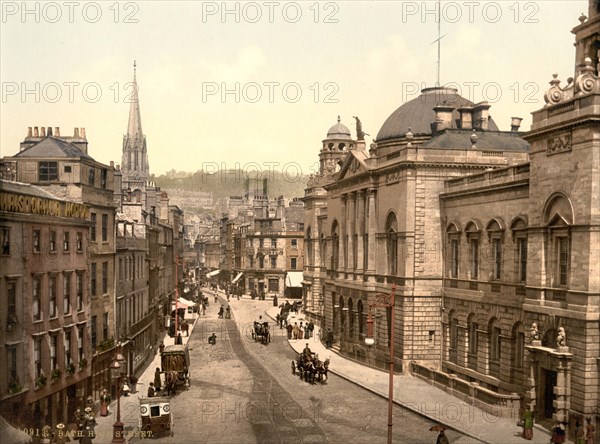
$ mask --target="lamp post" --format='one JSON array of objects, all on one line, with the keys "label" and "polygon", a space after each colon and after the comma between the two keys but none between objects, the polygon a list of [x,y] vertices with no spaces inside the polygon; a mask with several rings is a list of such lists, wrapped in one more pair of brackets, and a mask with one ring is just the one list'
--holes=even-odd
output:
[{"label": "lamp post", "polygon": [[389,384],[388,407],[388,433],[387,440],[388,444],[392,444],[392,438],[393,418],[392,414],[393,408],[393,387],[394,365],[394,318],[395,296],[396,286],[394,283],[390,294],[379,293],[374,296],[374,303],[369,304],[367,323],[367,334],[365,338],[365,345],[372,346],[375,342],[373,332],[373,320],[371,314],[371,308],[377,307],[386,308],[390,308],[390,326],[389,345],[390,349],[389,368]]},{"label": "lamp post", "polygon": [[126,360],[121,352],[121,344],[119,343],[116,350],[113,361],[110,366],[111,376],[112,379],[117,381],[117,412],[116,421],[113,425],[113,438],[111,443],[124,443],[125,441],[123,430],[124,430],[124,425],[121,421],[120,412],[120,399],[122,380],[122,376],[126,371]]}]

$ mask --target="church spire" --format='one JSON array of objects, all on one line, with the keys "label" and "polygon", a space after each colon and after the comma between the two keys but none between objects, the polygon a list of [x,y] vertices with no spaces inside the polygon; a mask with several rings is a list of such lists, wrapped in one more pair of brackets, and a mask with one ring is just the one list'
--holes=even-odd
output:
[{"label": "church spire", "polygon": [[142,130],[140,112],[138,92],[138,86],[136,78],[136,62],[134,61],[133,91],[131,97],[129,118],[127,135],[133,138],[137,136],[141,138],[143,134]]}]

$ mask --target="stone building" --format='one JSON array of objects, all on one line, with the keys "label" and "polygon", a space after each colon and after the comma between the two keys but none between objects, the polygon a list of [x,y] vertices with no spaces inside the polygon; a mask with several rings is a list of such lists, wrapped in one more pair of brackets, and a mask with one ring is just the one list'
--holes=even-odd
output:
[{"label": "stone building", "polygon": [[599,384],[597,362],[599,354],[600,228],[600,89],[599,66],[600,5],[590,0],[588,16],[582,15],[575,29],[575,75],[563,88],[555,75],[545,96],[546,107],[534,112],[531,132],[518,133],[521,119],[513,117],[510,132],[499,131],[486,103],[472,104],[446,88],[427,88],[418,98],[401,106],[387,119],[367,153],[359,129],[356,141],[339,121],[330,130],[320,149],[320,172],[309,180],[304,200],[306,205],[305,242],[307,246],[304,286],[307,313],[334,331],[340,352],[374,365],[386,362],[390,333],[389,312],[375,309],[375,345],[370,349],[364,345],[366,313],[377,293],[389,294],[396,287],[394,338],[396,364],[460,397],[497,415],[517,415],[525,402],[533,407],[541,424],[563,421],[572,429],[587,416],[597,420]]},{"label": "stone building", "polygon": [[84,404],[86,398],[91,392],[90,369],[93,352],[90,339],[90,297],[88,287],[89,206],[58,199],[42,188],[19,182],[0,180],[0,229],[2,250],[0,256],[0,377],[0,413],[16,425],[31,427],[64,422],[71,419],[76,408]]},{"label": "stone building", "polygon": [[91,360],[94,394],[98,395],[99,391],[110,384],[109,366],[111,362],[115,336],[114,303],[115,299],[114,286],[115,233],[114,164],[106,165],[94,160],[88,153],[88,143],[84,128],[75,128],[74,136],[60,136],[60,128],[47,128],[30,127],[27,136],[20,145],[20,151],[12,157],[4,158],[2,162],[14,164],[16,181],[37,185],[57,197],[71,202],[84,204],[90,206],[88,216],[91,223],[88,239],[90,305],[91,309],[89,330],[91,347],[94,352]]}]

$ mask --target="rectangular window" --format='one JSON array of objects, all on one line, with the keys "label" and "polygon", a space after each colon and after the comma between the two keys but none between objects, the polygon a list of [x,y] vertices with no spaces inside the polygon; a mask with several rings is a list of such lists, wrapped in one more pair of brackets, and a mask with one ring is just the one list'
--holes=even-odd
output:
[{"label": "rectangular window", "polygon": [[260,269],[264,268],[264,256],[259,256],[259,267]]},{"label": "rectangular window", "polygon": [[502,274],[501,276],[502,270],[502,244],[501,239],[493,239],[492,242],[494,262],[493,272],[494,280],[501,280]]},{"label": "rectangular window", "polygon": [[8,281],[6,285],[7,291],[7,326],[17,322],[16,297],[16,282],[12,281]]},{"label": "rectangular window", "polygon": [[71,351],[71,328],[64,330],[64,335],[65,357],[65,367],[66,367],[72,362]]},{"label": "rectangular window", "polygon": [[518,263],[518,282],[526,283],[527,277],[527,254],[528,256],[527,247],[527,238],[520,238],[517,240],[518,244],[518,259],[517,257]]},{"label": "rectangular window", "polygon": [[38,162],[39,181],[58,181],[58,166],[57,162]]},{"label": "rectangular window", "polygon": [[458,278],[458,271],[459,249],[459,244],[458,239],[451,239],[450,244],[450,277],[455,279]]},{"label": "rectangular window", "polygon": [[84,338],[84,328],[82,327],[78,327],[77,332],[78,352],[78,362],[81,362],[84,357],[84,348],[83,344]]},{"label": "rectangular window", "polygon": [[108,293],[108,262],[103,262],[102,265],[102,294],[104,294]]},{"label": "rectangular window", "polygon": [[5,255],[9,255],[10,253],[10,229],[6,227],[2,227],[0,230],[0,234],[1,238],[0,240],[2,247],[2,254]]},{"label": "rectangular window", "polygon": [[277,257],[275,256],[271,256],[270,259],[271,269],[276,269],[277,265]]},{"label": "rectangular window", "polygon": [[83,251],[83,233],[81,232],[77,232],[76,235],[76,243],[77,253],[82,253]]},{"label": "rectangular window", "polygon": [[279,279],[277,278],[272,278],[268,279],[268,291],[271,292],[278,292],[279,290]]},{"label": "rectangular window", "polygon": [[478,324],[471,322],[469,325],[469,354],[473,355],[477,354],[478,345],[477,336]]},{"label": "rectangular window", "polygon": [[71,173],[72,171],[72,166],[68,165],[65,165],[64,168],[64,172],[67,173]]},{"label": "rectangular window", "polygon": [[50,236],[49,249],[51,253],[57,252],[56,251],[56,247],[57,249],[56,242],[56,231],[52,230],[50,232]]},{"label": "rectangular window", "polygon": [[[363,235],[363,252],[364,250],[363,259],[363,269],[366,270],[368,269],[368,258],[369,252],[368,245],[368,234]],[[322,257],[324,256],[325,248],[325,242],[322,251]]]},{"label": "rectangular window", "polygon": [[297,244],[297,239],[291,239],[291,245],[292,249],[297,249],[298,243]]},{"label": "rectangular window", "polygon": [[290,268],[293,270],[296,270],[297,268],[297,258],[291,258]]},{"label": "rectangular window", "polygon": [[97,263],[93,262],[92,264],[91,262],[90,273],[90,288],[91,296],[96,296],[97,294]]},{"label": "rectangular window", "polygon": [[455,349],[457,348],[458,340],[458,320],[456,319],[452,319],[450,323],[450,348]]},{"label": "rectangular window", "polygon": [[103,339],[105,342],[108,338],[108,313],[104,313],[103,316]]},{"label": "rectangular window", "polygon": [[276,238],[272,238],[271,241],[271,248],[273,248],[273,249],[277,247],[277,240]]},{"label": "rectangular window", "polygon": [[32,280],[32,294],[33,308],[32,306],[33,312],[33,320],[36,321],[41,320],[41,283],[39,277],[34,277]]},{"label": "rectangular window", "polygon": [[97,316],[93,315],[91,319],[91,344],[92,350],[95,350],[97,345]]},{"label": "rectangular window", "polygon": [[478,280],[479,262],[479,241],[476,239],[470,239],[470,251],[471,271],[471,275],[470,280]]},{"label": "rectangular window", "polygon": [[91,219],[92,225],[90,228],[90,241],[96,242],[96,225],[97,217],[96,213],[91,213]]},{"label": "rectangular window", "polygon": [[102,214],[102,240],[103,242],[107,242],[108,238],[108,215],[106,214]]},{"label": "rectangular window", "polygon": [[63,233],[63,251],[65,252],[69,252],[70,247],[69,242],[69,237],[70,233],[66,231],[64,232]]},{"label": "rectangular window", "polygon": [[264,246],[264,240],[265,239],[261,238],[259,240],[259,248],[263,248]]},{"label": "rectangular window", "polygon": [[41,251],[41,231],[39,230],[33,230],[33,252],[36,253],[40,253]]},{"label": "rectangular window", "polygon": [[63,312],[65,315],[70,314],[71,310],[71,275],[66,273],[63,277]]},{"label": "rectangular window", "polygon": [[49,318],[53,318],[57,316],[57,296],[56,291],[57,281],[56,276],[49,276]]},{"label": "rectangular window", "polygon": [[501,345],[500,341],[501,337],[501,329],[498,327],[494,327],[491,333],[492,334],[491,343],[491,351],[490,356],[491,360],[496,361],[500,361],[501,351]]},{"label": "rectangular window", "polygon": [[569,254],[569,241],[567,237],[562,237],[558,239],[558,272],[559,278],[558,282],[559,286],[568,286],[568,276]]},{"label": "rectangular window", "polygon": [[7,364],[9,381],[17,381],[18,377],[17,372],[17,351],[16,347],[12,346],[7,346]]},{"label": "rectangular window", "polygon": [[58,335],[54,334],[50,336],[50,356],[51,370],[53,370],[57,369],[58,365],[57,349],[58,347]]},{"label": "rectangular window", "polygon": [[101,172],[101,187],[102,189],[106,189],[107,188],[108,174],[108,170],[104,169],[102,169]]},{"label": "rectangular window", "polygon": [[76,307],[78,312],[83,310],[83,286],[84,278],[83,273],[80,272],[76,274]]},{"label": "rectangular window", "polygon": [[34,338],[34,362],[35,380],[41,376],[42,366],[42,338],[38,336]]},{"label": "rectangular window", "polygon": [[91,186],[94,186],[95,182],[95,169],[92,167],[90,167],[89,170],[88,184]]}]

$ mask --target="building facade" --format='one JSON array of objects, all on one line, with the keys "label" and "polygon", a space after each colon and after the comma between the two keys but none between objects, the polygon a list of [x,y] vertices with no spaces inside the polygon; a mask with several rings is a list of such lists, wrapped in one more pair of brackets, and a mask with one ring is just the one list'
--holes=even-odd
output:
[{"label": "building facade", "polygon": [[0,180],[0,225],[2,248],[0,259],[0,362],[0,410],[3,416],[22,427],[70,421],[77,407],[84,405],[86,397],[91,393],[90,370],[93,352],[90,339],[90,296],[88,290],[88,265],[89,209],[87,205],[60,200],[42,188],[18,182]]}]

